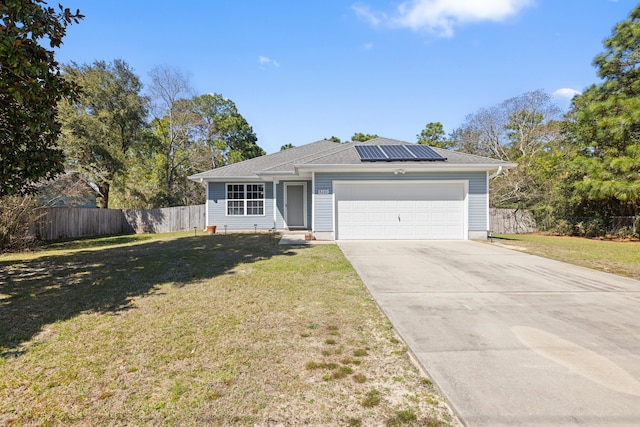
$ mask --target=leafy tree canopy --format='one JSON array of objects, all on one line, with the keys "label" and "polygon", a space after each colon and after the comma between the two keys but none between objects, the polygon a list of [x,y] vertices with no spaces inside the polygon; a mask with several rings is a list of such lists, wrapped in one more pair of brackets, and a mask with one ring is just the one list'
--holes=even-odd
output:
[{"label": "leafy tree canopy", "polygon": [[418,144],[428,145],[429,146],[447,149],[452,148],[456,144],[454,140],[447,138],[442,123],[438,122],[431,122],[426,124],[425,128],[416,136]]},{"label": "leafy tree canopy", "polygon": [[358,132],[359,133],[353,133],[355,134],[351,137],[351,141],[365,142],[370,140],[373,139],[378,138],[378,135],[374,134],[366,134]]},{"label": "leafy tree canopy", "polygon": [[111,185],[118,174],[126,174],[128,151],[139,139],[145,124],[148,100],[141,95],[142,85],[138,77],[124,60],[116,60],[110,63],[97,61],[90,65],[79,65],[73,62],[65,66],[63,70],[65,78],[82,88],[82,92],[75,101],[71,103],[64,101],[60,104],[60,116],[62,124],[62,132],[60,143],[66,155],[68,169],[79,171],[86,181],[97,187],[99,195],[99,203],[103,208],[108,206]]},{"label": "leafy tree canopy", "polygon": [[60,6],[58,12],[53,8],[44,6],[41,0],[8,0],[0,5],[0,196],[30,192],[34,190],[34,184],[41,179],[51,179],[63,171],[63,153],[55,144],[61,127],[56,119],[57,104],[62,99],[72,99],[78,90],[74,84],[63,79],[59,72],[53,49],[60,46],[68,25],[83,18],[79,11],[73,12]]}]

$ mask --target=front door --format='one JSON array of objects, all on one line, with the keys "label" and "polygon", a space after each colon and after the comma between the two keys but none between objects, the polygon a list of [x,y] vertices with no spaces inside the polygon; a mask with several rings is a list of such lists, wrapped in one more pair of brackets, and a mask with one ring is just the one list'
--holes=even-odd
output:
[{"label": "front door", "polygon": [[305,186],[303,182],[298,184],[285,184],[286,189],[285,192],[285,220],[288,228],[306,228],[305,208]]}]

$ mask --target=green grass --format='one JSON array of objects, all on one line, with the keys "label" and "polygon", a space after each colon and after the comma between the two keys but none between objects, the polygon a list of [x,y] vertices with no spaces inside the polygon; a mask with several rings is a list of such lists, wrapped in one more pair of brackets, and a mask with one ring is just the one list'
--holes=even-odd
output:
[{"label": "green grass", "polygon": [[381,401],[380,394],[379,390],[373,389],[366,393],[364,398],[363,398],[361,402],[362,406],[369,408],[379,405]]},{"label": "green grass", "polygon": [[550,236],[534,234],[525,235],[498,235],[497,243],[529,253],[598,270],[633,278],[640,280],[640,241],[618,241],[570,237]]},{"label": "green grass", "polygon": [[[189,425],[344,424],[347,419],[367,425],[381,425],[401,405],[412,407],[420,420],[436,412],[443,422],[456,422],[441,406],[441,398],[423,384],[423,377],[407,359],[395,353],[404,345],[392,342],[393,331],[336,245],[282,246],[265,234],[200,236],[184,234],[124,236],[58,243],[35,252],[0,255],[0,425]],[[369,408],[362,407],[362,397],[373,388],[378,391],[379,403]],[[340,362],[355,352],[368,357],[347,367]],[[338,331],[340,340],[325,354],[327,335]],[[392,380],[402,375],[403,383]]]}]

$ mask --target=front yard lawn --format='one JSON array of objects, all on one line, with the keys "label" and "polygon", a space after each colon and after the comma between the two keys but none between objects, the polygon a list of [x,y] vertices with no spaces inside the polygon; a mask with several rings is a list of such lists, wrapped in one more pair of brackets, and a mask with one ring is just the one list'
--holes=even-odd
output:
[{"label": "front yard lawn", "polygon": [[640,280],[640,242],[634,241],[618,241],[559,236],[550,236],[534,234],[527,234],[523,235],[498,235],[495,242],[513,249],[525,251],[532,254],[628,277]]},{"label": "front yard lawn", "polygon": [[399,425],[404,423],[437,426],[458,423],[432,385],[409,361],[406,350],[336,245],[280,246],[271,236],[258,234],[201,236],[172,234],[102,238],[57,244],[35,253],[0,255],[0,425],[8,425],[355,425]]}]

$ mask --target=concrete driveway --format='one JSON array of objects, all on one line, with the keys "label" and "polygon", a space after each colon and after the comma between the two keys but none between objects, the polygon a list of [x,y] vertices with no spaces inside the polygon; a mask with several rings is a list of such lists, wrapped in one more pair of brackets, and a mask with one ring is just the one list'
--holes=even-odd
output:
[{"label": "concrete driveway", "polygon": [[640,426],[640,282],[509,250],[490,244],[466,241],[340,241],[339,245],[381,307],[420,363],[448,399],[465,424],[472,426],[521,425],[633,425]]}]

